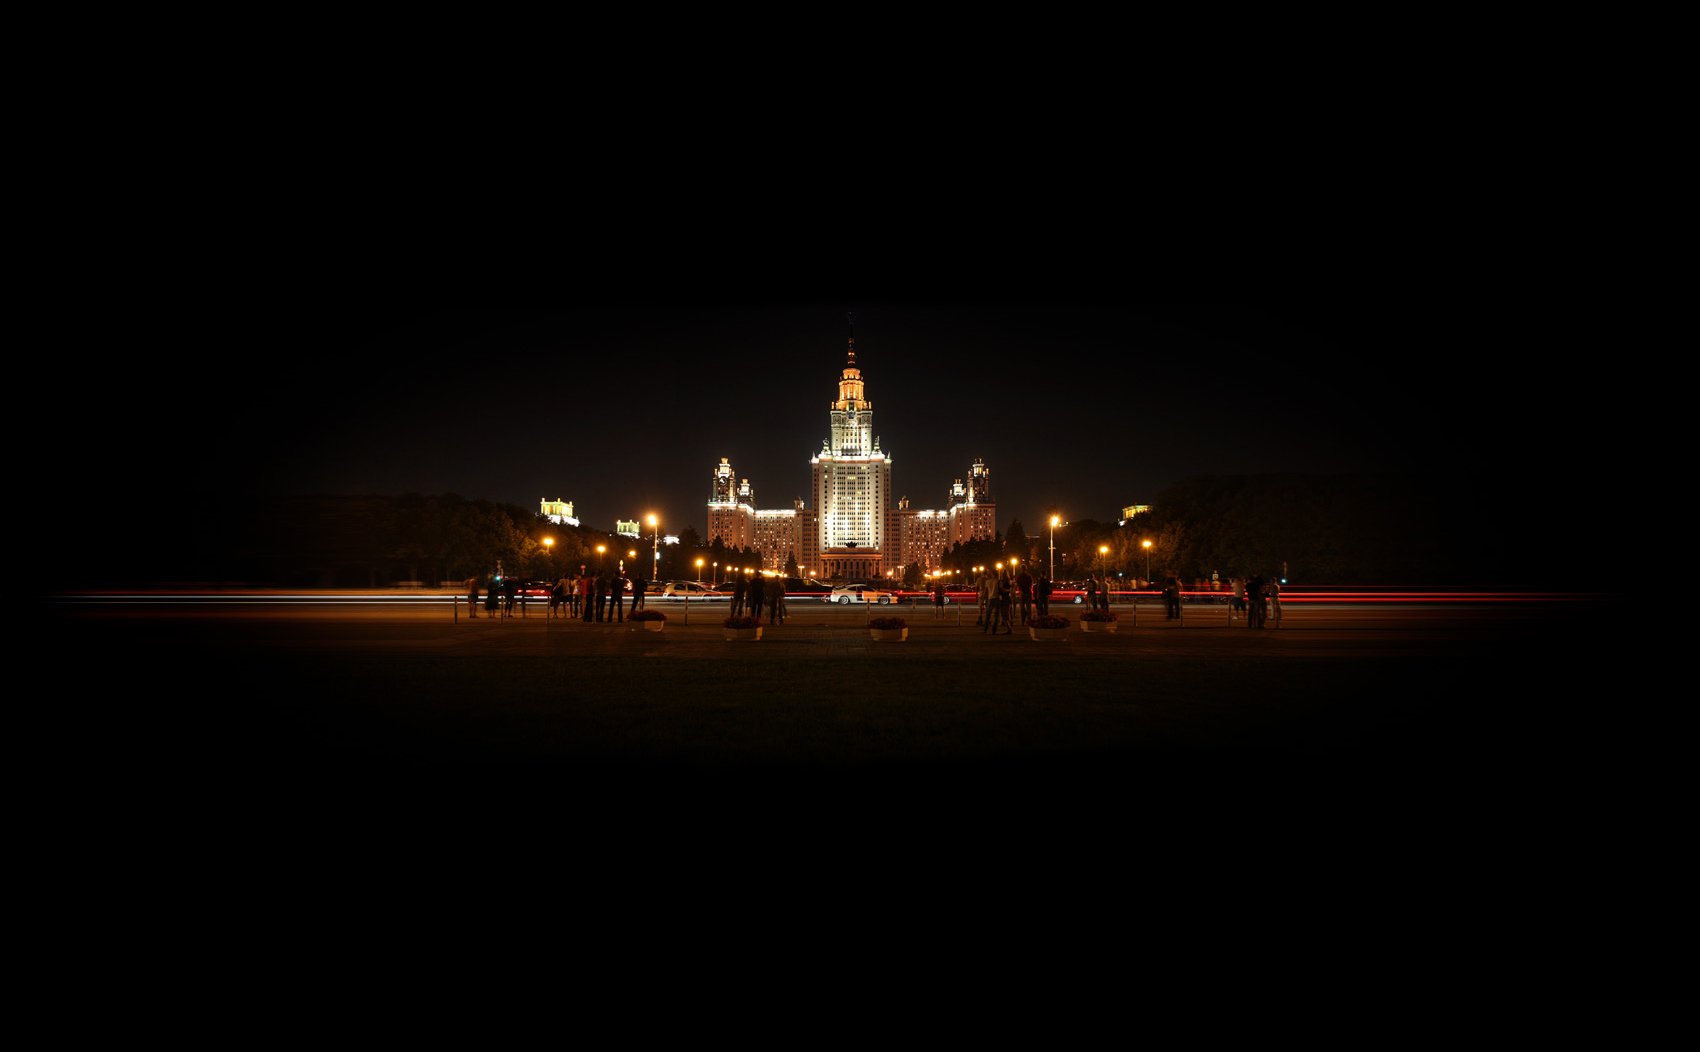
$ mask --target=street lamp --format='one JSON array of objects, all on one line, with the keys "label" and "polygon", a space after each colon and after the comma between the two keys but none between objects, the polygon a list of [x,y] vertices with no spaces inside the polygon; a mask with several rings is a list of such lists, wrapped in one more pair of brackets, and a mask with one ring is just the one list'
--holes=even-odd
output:
[{"label": "street lamp", "polygon": [[1146,574],[1145,579],[1148,585],[1150,581],[1149,572],[1149,554],[1153,542],[1149,539],[1142,540],[1142,546],[1145,552]]},{"label": "street lamp", "polygon": [[599,573],[604,568],[605,564],[604,556],[606,551],[606,546],[601,544],[600,544],[595,547],[599,557]]},{"label": "street lamp", "polygon": [[1105,570],[1107,562],[1107,555],[1109,551],[1109,546],[1101,544],[1099,548],[1100,560],[1100,570]]},{"label": "street lamp", "polygon": [[651,512],[648,516],[648,522],[652,528],[652,544],[654,565],[652,571],[652,580],[658,579],[659,573],[658,528],[658,517]]},{"label": "street lamp", "polygon": [[712,562],[711,586],[718,587],[718,561]]},{"label": "street lamp", "polygon": [[1049,538],[1049,551],[1050,555],[1048,576],[1052,579],[1055,580],[1054,563],[1054,530],[1060,523],[1060,517],[1054,515],[1050,517],[1049,524],[1050,529]]},{"label": "street lamp", "polygon": [[704,565],[704,559],[698,558],[696,561],[696,566],[698,570],[698,582],[699,586],[701,582],[701,571]]}]

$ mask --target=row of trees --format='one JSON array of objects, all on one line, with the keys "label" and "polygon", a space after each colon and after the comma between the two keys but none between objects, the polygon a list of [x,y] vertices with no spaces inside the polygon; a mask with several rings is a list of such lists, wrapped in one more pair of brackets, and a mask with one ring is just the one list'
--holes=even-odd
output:
[{"label": "row of trees", "polygon": [[[1175,574],[1187,580],[1285,570],[1290,582],[1329,584],[1551,584],[1544,534],[1531,530],[1524,508],[1513,508],[1488,486],[1437,490],[1438,481],[1401,476],[1264,475],[1199,478],[1172,487],[1153,499],[1154,510],[1123,523],[1077,520],[1029,532],[1018,519],[994,539],[956,546],[942,562],[959,576],[1013,557],[1033,568],[1049,569],[1054,554],[1056,579],[1076,580],[1088,573],[1107,573],[1126,582]],[[373,587],[411,580],[433,586],[496,571],[536,578],[624,562],[647,576],[653,556],[648,542],[585,527],[557,526],[528,509],[458,495],[396,497],[279,497],[250,502],[237,515],[189,508],[180,519],[139,526],[122,563],[92,558],[78,564],[82,579],[54,578],[55,586],[204,582],[311,587]],[[690,578],[722,578],[729,567],[761,566],[758,552],[704,543],[695,528],[687,528],[679,544],[661,546],[660,578]],[[918,567],[910,568],[904,583],[917,588],[924,584]]]},{"label": "row of trees", "polygon": [[[458,496],[409,494],[398,497],[299,496],[251,499],[237,513],[185,505],[179,517],[136,525],[121,561],[85,557],[51,576],[49,587],[212,583],[283,587],[382,587],[410,581],[432,587],[498,572],[527,578],[550,579],[585,566],[593,569],[620,564],[647,577],[653,564],[654,543],[583,526],[557,525],[520,506]],[[685,530],[679,544],[659,546],[662,578],[696,578],[695,557],[703,556],[705,577],[711,564],[756,566],[757,552],[703,544],[695,529]]]},{"label": "row of trees", "polygon": [[945,569],[965,578],[975,567],[1016,559],[1028,566],[1049,572],[1053,560],[1058,581],[1105,573],[1126,582],[1174,577],[1200,583],[1255,573],[1282,575],[1292,584],[1551,587],[1557,566],[1567,563],[1557,531],[1546,526],[1529,494],[1497,481],[1405,475],[1288,475],[1203,476],[1171,487],[1157,496],[1151,511],[1122,522],[1076,520],[1028,533],[1018,519],[998,538],[955,547],[942,561]]}]

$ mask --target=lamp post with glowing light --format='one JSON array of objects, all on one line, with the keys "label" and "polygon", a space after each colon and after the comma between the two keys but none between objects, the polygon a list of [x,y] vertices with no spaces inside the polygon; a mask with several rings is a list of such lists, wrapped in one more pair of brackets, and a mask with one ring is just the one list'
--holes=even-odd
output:
[{"label": "lamp post with glowing light", "polygon": [[652,529],[653,566],[651,580],[657,580],[659,576],[658,522],[658,517],[651,512],[648,516],[648,522]]},{"label": "lamp post with glowing light", "polygon": [[599,558],[599,574],[605,566],[605,561],[604,557],[607,549],[605,545],[600,544],[595,547]]},{"label": "lamp post with glowing light", "polygon": [[698,584],[701,585],[701,571],[704,565],[705,560],[699,557],[696,561],[696,566],[698,570]]},{"label": "lamp post with glowing light", "polygon": [[1052,515],[1049,521],[1049,551],[1050,555],[1049,564],[1049,577],[1054,580],[1055,578],[1054,561],[1054,531],[1060,522],[1060,516]]},{"label": "lamp post with glowing light", "polygon": [[1142,540],[1142,546],[1145,552],[1145,561],[1146,575],[1145,580],[1148,586],[1150,582],[1149,571],[1149,555],[1153,542],[1149,539]]}]

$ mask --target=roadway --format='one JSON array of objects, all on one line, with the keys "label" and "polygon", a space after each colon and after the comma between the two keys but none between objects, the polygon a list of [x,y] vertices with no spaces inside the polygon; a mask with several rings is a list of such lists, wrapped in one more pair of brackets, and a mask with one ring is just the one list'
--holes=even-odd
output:
[{"label": "roadway", "polygon": [[[351,845],[399,822],[434,827],[449,813],[474,826],[505,820],[512,835],[570,836],[588,825],[699,836],[733,823],[816,833],[853,827],[931,844],[939,833],[1004,839],[1014,829],[1068,830],[1070,840],[1186,816],[1209,829],[1282,829],[1327,814],[1331,842],[1424,823],[1451,836],[1481,815],[1516,812],[1526,828],[1531,801],[1554,801],[1598,742],[1593,709],[1618,696],[1630,619],[1617,603],[1587,600],[1292,604],[1277,628],[1245,629],[1217,605],[1187,607],[1182,622],[1165,621],[1156,603],[1120,607],[1116,634],[1086,634],[1075,623],[1063,643],[983,634],[970,608],[844,607],[791,599],[788,619],[755,643],[727,642],[718,628],[725,604],[652,605],[669,615],[664,630],[548,618],[544,607],[494,622],[441,600],[367,594],[248,595],[60,597],[41,623],[61,674],[49,678],[62,736],[29,744],[58,754],[61,780],[91,785],[121,779],[126,806],[146,815],[203,814],[230,831],[284,822],[313,838],[337,828]],[[873,642],[865,621],[884,614],[908,619],[907,642]]]}]

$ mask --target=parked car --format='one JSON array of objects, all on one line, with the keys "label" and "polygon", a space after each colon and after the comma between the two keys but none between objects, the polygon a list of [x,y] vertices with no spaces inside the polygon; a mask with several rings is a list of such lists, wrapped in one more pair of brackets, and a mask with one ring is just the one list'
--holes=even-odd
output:
[{"label": "parked car", "polygon": [[825,601],[840,604],[863,603],[874,603],[878,605],[889,605],[895,601],[894,593],[861,585],[847,585],[833,588],[830,592],[820,597]]}]

